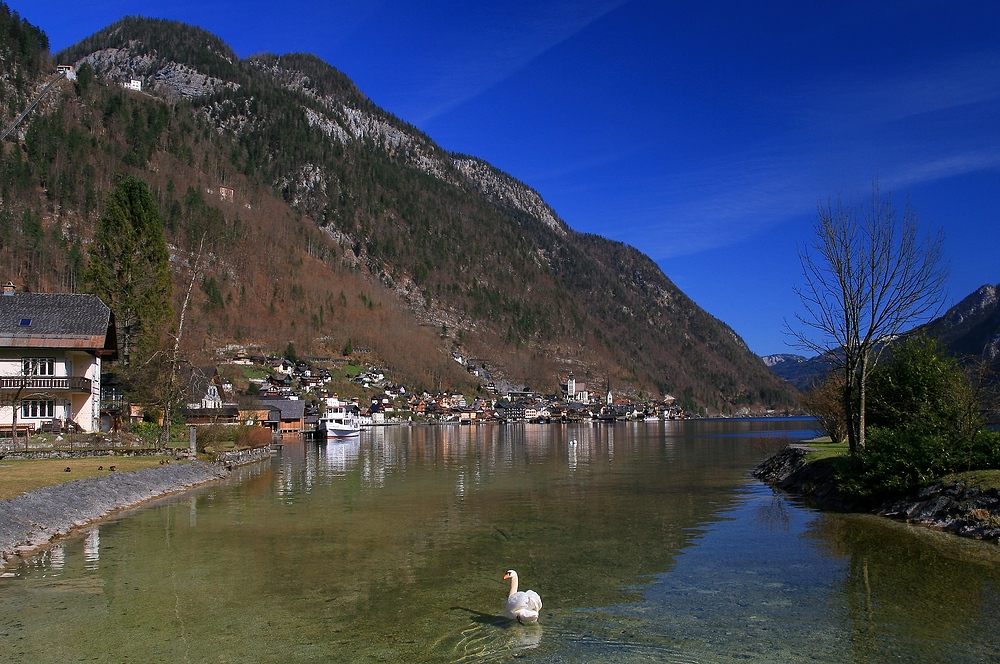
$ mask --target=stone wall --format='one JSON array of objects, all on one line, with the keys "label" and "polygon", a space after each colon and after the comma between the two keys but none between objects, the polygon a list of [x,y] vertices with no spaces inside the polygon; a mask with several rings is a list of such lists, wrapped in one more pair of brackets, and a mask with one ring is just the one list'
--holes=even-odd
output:
[{"label": "stone wall", "polygon": [[226,467],[230,469],[235,466],[243,465],[252,463],[270,458],[272,451],[270,445],[261,447],[248,449],[226,451],[218,454],[215,459],[215,463]]},{"label": "stone wall", "polygon": [[178,460],[192,458],[188,448],[114,448],[110,449],[84,450],[34,450],[24,451],[8,450],[0,452],[0,459],[13,460],[38,459],[69,459],[103,457],[115,456],[120,457],[161,456],[173,458]]}]

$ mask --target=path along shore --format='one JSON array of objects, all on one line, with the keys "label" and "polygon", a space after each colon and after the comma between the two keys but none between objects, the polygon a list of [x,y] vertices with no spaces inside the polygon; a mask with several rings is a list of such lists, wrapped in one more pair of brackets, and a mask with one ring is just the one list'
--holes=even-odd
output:
[{"label": "path along shore", "polygon": [[[959,482],[935,484],[903,498],[885,503],[872,511],[879,515],[953,533],[961,536],[1000,543],[1000,490],[968,487]],[[831,467],[824,464],[811,464],[805,461],[809,450],[802,446],[788,446],[759,465],[753,472],[754,476],[772,486],[802,497],[808,503],[820,509],[835,511],[857,511],[857,505],[846,496],[836,490]]]},{"label": "path along shore", "polygon": [[70,482],[33,491],[0,503],[0,568],[12,560],[30,553],[55,538],[102,519],[117,511],[134,507],[153,499],[192,488],[196,486],[229,477],[232,466],[193,461],[188,463],[176,463],[146,469],[136,472],[122,472]]}]

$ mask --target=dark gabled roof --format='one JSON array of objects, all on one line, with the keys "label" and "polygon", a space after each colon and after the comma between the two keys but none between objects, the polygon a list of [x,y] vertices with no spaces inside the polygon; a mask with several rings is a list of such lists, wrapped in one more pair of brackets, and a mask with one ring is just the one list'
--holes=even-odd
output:
[{"label": "dark gabled roof", "polygon": [[0,347],[81,349],[95,352],[106,357],[114,357],[117,353],[113,312],[97,296],[88,294],[13,293],[0,295]]},{"label": "dark gabled roof", "polygon": [[299,419],[304,417],[305,402],[300,400],[276,399],[261,399],[260,401],[263,407],[273,410],[280,410],[280,416],[282,420]]}]

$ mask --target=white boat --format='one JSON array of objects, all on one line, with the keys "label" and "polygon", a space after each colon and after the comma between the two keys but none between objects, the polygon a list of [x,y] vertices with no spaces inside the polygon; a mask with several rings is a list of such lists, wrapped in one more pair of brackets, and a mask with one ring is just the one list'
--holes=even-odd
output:
[{"label": "white boat", "polygon": [[347,406],[328,406],[318,422],[318,430],[328,438],[339,438],[357,436],[360,432],[360,423],[354,413],[349,411]]}]

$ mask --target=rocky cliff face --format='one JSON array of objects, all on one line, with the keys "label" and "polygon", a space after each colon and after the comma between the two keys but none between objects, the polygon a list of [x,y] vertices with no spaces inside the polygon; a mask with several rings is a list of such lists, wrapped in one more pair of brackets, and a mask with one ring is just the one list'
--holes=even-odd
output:
[{"label": "rocky cliff face", "polygon": [[516,209],[539,220],[549,229],[562,236],[567,235],[568,227],[544,201],[538,193],[523,183],[502,172],[483,161],[473,157],[456,156],[453,163],[464,176],[487,198],[499,206]]},{"label": "rocky cliff face", "polygon": [[953,353],[966,356],[981,356],[993,363],[1000,362],[1000,285],[987,285],[981,287],[947,311],[943,316],[923,327],[922,331],[940,338]]},{"label": "rocky cliff face", "polygon": [[807,361],[806,357],[794,354],[775,354],[761,357],[766,366],[774,370],[780,367],[797,365]]}]

